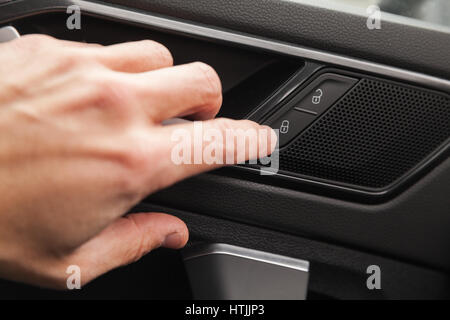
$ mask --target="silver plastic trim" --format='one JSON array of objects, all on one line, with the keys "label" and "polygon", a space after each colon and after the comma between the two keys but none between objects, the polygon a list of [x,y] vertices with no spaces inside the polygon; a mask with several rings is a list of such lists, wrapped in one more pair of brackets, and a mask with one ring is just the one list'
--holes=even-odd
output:
[{"label": "silver plastic trim", "polygon": [[6,27],[0,28],[0,43],[7,42],[15,39],[20,37],[20,35],[17,30],[13,27],[12,26],[8,26]]},{"label": "silver plastic trim", "polygon": [[189,260],[201,257],[215,254],[222,255],[226,255],[243,258],[265,263],[293,269],[305,272],[309,272],[309,262],[304,260],[284,256],[265,252],[231,245],[217,243],[219,244],[211,244],[202,246],[198,248],[191,248],[192,252],[185,254],[184,260]]}]

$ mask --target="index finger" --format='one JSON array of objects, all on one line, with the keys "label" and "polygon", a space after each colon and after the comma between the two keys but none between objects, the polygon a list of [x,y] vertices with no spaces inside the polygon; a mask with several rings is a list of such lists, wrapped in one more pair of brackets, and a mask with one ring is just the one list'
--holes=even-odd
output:
[{"label": "index finger", "polygon": [[167,142],[165,149],[161,154],[162,168],[159,172],[164,175],[165,187],[188,177],[224,166],[240,163],[248,160],[266,157],[274,151],[277,144],[277,135],[271,128],[249,120],[234,120],[222,118],[212,120],[192,122],[157,128],[157,137]]}]

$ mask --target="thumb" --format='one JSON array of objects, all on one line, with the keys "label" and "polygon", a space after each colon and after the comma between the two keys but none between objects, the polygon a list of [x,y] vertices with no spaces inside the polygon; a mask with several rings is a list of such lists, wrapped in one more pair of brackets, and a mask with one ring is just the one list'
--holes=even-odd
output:
[{"label": "thumb", "polygon": [[188,229],[184,222],[173,216],[161,213],[136,213],[120,218],[110,225],[98,235],[87,242],[80,247],[64,260],[71,265],[76,265],[80,267],[82,278],[82,285],[113,269],[136,261],[149,252],[161,246],[167,248],[178,249],[184,247],[188,240]]}]

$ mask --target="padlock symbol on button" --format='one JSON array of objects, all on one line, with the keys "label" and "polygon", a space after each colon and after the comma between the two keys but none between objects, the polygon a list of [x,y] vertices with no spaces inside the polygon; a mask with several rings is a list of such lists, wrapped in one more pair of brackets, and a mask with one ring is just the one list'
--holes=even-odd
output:
[{"label": "padlock symbol on button", "polygon": [[312,103],[315,104],[319,104],[323,95],[323,93],[322,89],[317,89],[315,92],[315,93],[312,98]]},{"label": "padlock symbol on button", "polygon": [[284,134],[288,133],[289,129],[289,121],[287,120],[283,120],[281,125],[280,128],[280,133]]}]

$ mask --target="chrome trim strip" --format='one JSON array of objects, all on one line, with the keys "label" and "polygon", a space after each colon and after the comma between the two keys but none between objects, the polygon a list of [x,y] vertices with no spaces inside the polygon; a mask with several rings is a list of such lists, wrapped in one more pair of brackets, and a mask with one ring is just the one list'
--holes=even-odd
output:
[{"label": "chrome trim strip", "polygon": [[191,248],[186,250],[192,250],[192,253],[185,254],[185,261],[201,257],[215,254],[226,255],[243,258],[279,266],[297,270],[305,272],[309,272],[309,262],[307,261],[284,256],[265,252],[231,245],[215,243],[215,244],[204,245],[197,248]]}]

